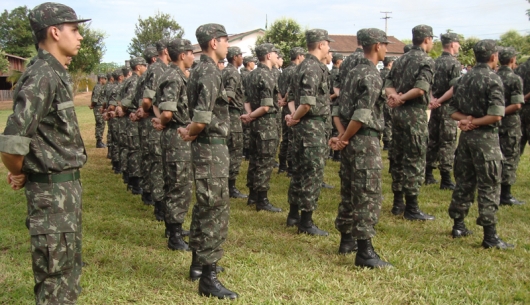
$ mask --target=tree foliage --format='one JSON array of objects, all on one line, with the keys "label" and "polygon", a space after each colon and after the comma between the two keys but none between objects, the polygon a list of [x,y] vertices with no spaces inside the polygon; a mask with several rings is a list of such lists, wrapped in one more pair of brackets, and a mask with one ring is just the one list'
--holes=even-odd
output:
[{"label": "tree foliage", "polygon": [[114,62],[109,62],[111,63],[102,63],[98,64],[94,71],[95,74],[98,74],[111,72],[119,68],[120,68],[120,66],[119,64]]},{"label": "tree foliage", "polygon": [[5,53],[1,48],[0,51],[0,74],[7,73],[9,69],[9,62],[7,58],[6,57]]},{"label": "tree foliage", "polygon": [[286,18],[280,18],[272,23],[266,31],[264,36],[258,38],[256,42],[256,46],[266,42],[274,44],[282,53],[284,56],[284,62],[283,66],[287,67],[290,63],[289,53],[292,47],[301,47],[306,48],[305,31],[294,19]]},{"label": "tree foliage", "polygon": [[7,53],[26,58],[30,57],[35,47],[32,31],[28,19],[29,9],[25,6],[20,6],[9,12],[6,9],[0,16],[0,48],[4,50]]},{"label": "tree foliage", "polygon": [[138,18],[138,22],[135,26],[135,37],[133,37],[131,42],[128,47],[128,53],[133,56],[141,56],[143,51],[149,46],[154,46],[156,42],[163,38],[171,39],[174,38],[181,38],[184,34],[184,30],[173,18],[170,14],[158,12],[155,16],[151,16],[146,19]]}]

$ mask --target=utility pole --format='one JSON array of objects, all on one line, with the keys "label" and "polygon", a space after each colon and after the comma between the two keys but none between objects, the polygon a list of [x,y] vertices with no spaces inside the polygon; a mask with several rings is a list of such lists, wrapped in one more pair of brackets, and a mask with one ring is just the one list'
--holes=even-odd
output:
[{"label": "utility pole", "polygon": [[391,12],[385,12],[381,11],[380,13],[386,14],[384,15],[386,16],[381,18],[381,19],[385,19],[385,33],[388,34],[388,19],[393,18],[387,15],[393,13]]}]

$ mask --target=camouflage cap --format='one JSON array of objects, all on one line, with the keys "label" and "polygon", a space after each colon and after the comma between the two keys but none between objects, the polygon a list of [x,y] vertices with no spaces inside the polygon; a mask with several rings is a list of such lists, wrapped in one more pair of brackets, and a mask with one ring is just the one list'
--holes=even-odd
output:
[{"label": "camouflage cap", "polygon": [[112,72],[108,72],[107,75],[107,79],[110,80],[110,78],[113,78],[113,73]]},{"label": "camouflage cap", "polygon": [[168,51],[171,50],[171,52],[180,53],[178,54],[183,53],[189,51],[193,51],[193,47],[191,43],[192,42],[186,39],[176,38],[168,42],[167,47]]},{"label": "camouflage cap", "polygon": [[389,57],[385,57],[383,61],[384,66],[386,66],[392,62],[395,61],[396,58],[391,56],[387,56]]},{"label": "camouflage cap", "polygon": [[167,48],[168,42],[169,44],[169,39],[165,38],[163,38],[156,42],[156,48],[158,52],[160,52]]},{"label": "camouflage cap", "polygon": [[132,58],[129,63],[130,63],[130,67],[133,69],[138,65],[146,65],[147,67],[147,64],[146,60],[142,57],[134,57],[136,58]]},{"label": "camouflage cap", "polygon": [[413,45],[412,44],[408,44],[404,46],[404,53],[406,53],[410,51],[412,49]]},{"label": "camouflage cap", "polygon": [[305,34],[306,38],[306,42],[309,43],[324,41],[325,40],[329,42],[333,42],[334,40],[328,37],[328,31],[321,29],[310,29],[312,30],[307,30]]},{"label": "camouflage cap", "polygon": [[125,76],[132,70],[127,66],[123,66],[121,69],[123,76]]},{"label": "camouflage cap", "polygon": [[123,74],[122,70],[120,69],[116,69],[116,70],[112,72],[113,77],[116,81],[119,77],[120,76],[124,75]]},{"label": "camouflage cap", "polygon": [[344,60],[344,55],[339,53],[333,53],[332,60],[334,62],[338,61],[339,60]]},{"label": "camouflage cap", "polygon": [[227,58],[233,58],[233,57],[238,55],[242,55],[242,52],[240,48],[238,47],[229,47],[228,49]]},{"label": "camouflage cap", "polygon": [[265,56],[266,55],[272,52],[278,52],[278,51],[274,46],[273,44],[269,43],[263,43],[255,48],[256,55],[259,57]]},{"label": "camouflage cap", "polygon": [[211,39],[216,38],[223,37],[228,35],[224,26],[219,24],[209,23],[211,24],[205,24],[198,27],[195,34],[199,44],[210,41]]},{"label": "camouflage cap", "polygon": [[80,23],[89,21],[92,19],[78,19],[78,18],[74,10],[68,6],[62,4],[50,2],[46,2],[39,5],[29,12],[29,18],[31,27],[34,33],[36,33],[45,28],[56,25],[67,23]]},{"label": "camouflage cap", "polygon": [[440,37],[442,44],[448,44],[454,42],[459,42],[459,38],[458,34],[454,33],[444,33],[446,34],[441,34]]},{"label": "camouflage cap", "polygon": [[143,55],[144,59],[147,61],[151,61],[152,58],[158,56],[158,53],[156,47],[148,47],[144,50]]},{"label": "camouflage cap", "polygon": [[361,45],[364,46],[369,46],[378,43],[391,43],[388,40],[385,32],[381,30],[374,28],[364,28],[366,29],[362,29],[357,32],[357,38]]},{"label": "camouflage cap", "polygon": [[499,60],[502,62],[506,62],[515,57],[520,53],[515,50],[515,48],[511,47],[503,47],[499,52]]},{"label": "camouflage cap", "polygon": [[413,28],[412,31],[413,39],[423,39],[427,37],[438,37],[433,35],[433,30],[431,26],[425,25],[421,24],[423,25],[418,25]]},{"label": "camouflage cap", "polygon": [[257,58],[256,58],[252,56],[245,56],[243,59],[243,64],[247,64],[251,62],[257,63],[255,62],[257,62]]},{"label": "camouflage cap", "polygon": [[495,40],[487,39],[483,39],[485,40],[481,40],[474,45],[473,50],[475,54],[475,57],[480,57],[484,58],[489,57],[494,54],[500,51],[496,44]]},{"label": "camouflage cap", "polygon": [[108,77],[104,74],[98,74],[97,78],[98,76],[98,79],[104,78],[105,79]]},{"label": "camouflage cap", "polygon": [[305,49],[301,47],[295,47],[290,50],[290,55],[291,59],[295,58],[299,55],[305,55],[306,53]]}]

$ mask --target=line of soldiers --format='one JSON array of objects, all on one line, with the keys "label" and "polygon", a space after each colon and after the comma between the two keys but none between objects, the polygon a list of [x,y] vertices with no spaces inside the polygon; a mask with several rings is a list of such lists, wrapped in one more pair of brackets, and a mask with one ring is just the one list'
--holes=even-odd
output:
[{"label": "line of soldiers", "polygon": [[[382,168],[381,149],[388,149],[394,197],[392,213],[408,220],[435,220],[419,208],[418,197],[421,185],[437,183],[431,171],[438,166],[442,179],[440,188],[454,190],[448,213],[454,220],[453,238],[471,235],[464,222],[478,187],[479,216],[476,223],[484,227],[484,248],[513,248],[496,235],[496,214],[499,204],[523,204],[510,194],[520,154],[523,149],[521,123],[517,113],[525,99],[522,94],[522,80],[513,73],[517,54],[513,48],[499,49],[492,40],[482,40],[473,47],[478,65],[470,72],[460,77],[460,64],[456,58],[460,47],[458,35],[451,33],[441,35],[444,53],[435,61],[426,54],[432,50],[434,37],[431,26],[421,25],[412,28],[413,43],[400,58],[385,57],[389,40],[384,32],[373,28],[360,30],[357,34],[359,48],[346,58],[330,50],[329,42],[333,41],[325,30],[315,29],[306,31],[307,50],[296,46],[290,52],[291,65],[280,71],[283,64],[282,54],[273,44],[265,43],[255,47],[256,57],[243,57],[239,47],[228,47],[225,28],[217,24],[206,24],[197,29],[196,35],[204,54],[195,68],[192,44],[186,39],[160,40],[154,48],[146,48],[143,57],[132,58],[129,66],[106,76],[110,80],[105,86],[104,75],[100,77],[101,88],[95,107],[101,106],[103,116],[109,123],[108,148],[114,171],[120,173],[133,194],[142,194],[143,203],[154,205],[155,219],[165,222],[169,249],[193,252],[189,278],[199,280],[200,294],[222,298],[237,298],[237,294],[225,288],[215,276],[224,269],[216,264],[222,255],[221,245],[226,238],[229,214],[229,198],[247,198],[236,187],[236,180],[243,157],[250,159],[246,184],[249,189],[247,205],[255,207],[256,211],[282,212],[267,199],[272,172],[279,154],[279,173],[287,172],[291,178],[288,194],[289,210],[285,225],[298,227],[298,233],[327,237],[329,233],[317,227],[313,220],[323,182],[323,171],[328,154],[340,161],[341,197],[335,224],[341,235],[339,254],[357,252],[354,265],[372,268],[393,266],[377,255],[371,242],[380,213],[382,198]],[[181,228],[191,201],[192,179],[195,183],[197,201],[192,212],[191,233]],[[520,73],[530,74],[528,64],[520,67]],[[450,180],[454,161],[456,185]],[[385,68],[380,71],[375,67],[382,60]],[[456,148],[457,128],[462,131]],[[431,109],[431,119],[427,118],[426,109]],[[190,235],[189,245],[182,237]],[[379,147],[382,134],[384,147]],[[495,72],[499,58],[501,67]],[[221,65],[226,56],[228,65]]]}]

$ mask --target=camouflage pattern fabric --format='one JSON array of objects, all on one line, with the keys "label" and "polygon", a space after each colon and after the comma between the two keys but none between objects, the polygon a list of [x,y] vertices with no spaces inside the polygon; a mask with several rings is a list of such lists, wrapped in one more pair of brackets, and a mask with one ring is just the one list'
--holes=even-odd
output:
[{"label": "camouflage pattern fabric", "polygon": [[230,122],[230,133],[228,139],[228,147],[230,155],[230,159],[229,180],[236,180],[237,176],[238,176],[243,154],[243,128],[240,118],[243,109],[244,95],[243,86],[241,76],[236,68],[233,64],[229,63],[222,71],[222,77],[223,83],[227,96],[231,99],[229,104]]},{"label": "camouflage pattern fabric", "polygon": [[[112,139],[113,147],[112,151],[111,160],[116,162],[120,162],[121,167],[122,171],[126,171],[126,164],[121,163],[120,146],[121,141],[120,138],[121,131],[120,130],[122,123],[120,123],[120,118],[116,117],[109,120],[109,126],[112,125]],[[123,81],[121,82],[116,82],[111,91],[108,97],[109,105],[117,106],[120,96],[119,94],[123,85]]]},{"label": "camouflage pattern fabric", "polygon": [[123,90],[122,105],[125,111],[126,131],[126,140],[127,154],[126,158],[127,162],[127,172],[130,177],[142,177],[141,162],[140,138],[139,129],[139,123],[136,121],[131,121],[129,118],[129,114],[136,111],[139,97],[138,95],[139,85],[141,89],[142,82],[146,79],[142,76],[138,76],[134,71],[133,75],[129,78],[127,83]]},{"label": "camouflage pattern fabric", "polygon": [[[280,160],[291,161],[292,156],[290,147],[292,146],[292,132],[291,127],[287,126],[287,124],[285,120],[285,116],[291,113],[288,106],[282,108],[281,116],[282,120],[281,125],[282,130],[280,147],[279,156]],[[288,97],[295,97],[290,91],[290,85],[294,74],[296,70],[296,64],[292,63],[283,70],[279,79],[278,80],[278,88],[280,93],[283,97],[287,96],[287,102],[291,101]]]},{"label": "camouflage pattern fabric", "polygon": [[277,90],[276,81],[270,68],[260,62],[255,70],[251,72],[248,81],[248,89],[245,93],[247,98],[246,103],[249,103],[253,112],[261,106],[269,106],[269,110],[267,114],[254,120],[250,124],[251,129],[250,148],[251,152],[247,174],[247,187],[256,192],[269,191],[269,184],[278,142],[277,121],[276,116],[278,115],[277,110],[274,106],[277,101]]},{"label": "camouflage pattern fabric", "polygon": [[424,181],[426,150],[428,137],[426,108],[429,103],[431,87],[433,83],[435,65],[434,60],[427,55],[425,51],[418,46],[413,46],[409,52],[396,60],[385,82],[385,88],[395,88],[397,93],[405,93],[414,88],[418,88],[426,92],[423,96],[407,101],[402,105],[393,109],[392,116],[393,129],[392,134],[393,138],[392,151],[394,162],[391,169],[392,179],[392,188],[393,192],[403,191],[406,196],[415,196],[419,194],[419,190]]},{"label": "camouflage pattern fabric", "polygon": [[[108,127],[107,134],[107,143],[106,143],[108,150],[109,154],[112,160],[112,158],[114,146],[113,141],[113,125],[114,119],[109,119],[107,122]],[[109,99],[114,86],[115,86],[115,82],[110,82],[110,81],[106,84],[105,89],[105,99],[106,109],[108,108],[110,104],[110,100]]]},{"label": "camouflage pattern fabric", "polygon": [[[502,168],[502,179],[501,184],[506,185],[513,185],[516,180],[516,173],[520,158],[520,143],[522,134],[521,127],[521,120],[518,113],[507,114],[503,117],[499,131],[500,148],[503,155]],[[503,83],[504,87],[504,93],[505,107],[516,104],[524,104],[523,85],[521,78],[513,72],[511,68],[507,66],[501,66],[497,72]]]},{"label": "camouflage pattern fabric", "polygon": [[201,55],[200,62],[190,76],[188,83],[187,92],[189,104],[190,117],[193,122],[206,124],[205,128],[199,135],[198,139],[192,142],[192,167],[196,189],[196,196],[197,202],[193,207],[189,244],[190,248],[196,251],[199,262],[203,265],[215,263],[224,255],[221,246],[227,238],[229,215],[229,193],[228,189],[229,163],[229,152],[226,144],[207,144],[199,140],[208,141],[215,138],[226,140],[229,134],[230,120],[228,108],[229,102],[223,86],[221,73],[213,59],[205,55]]},{"label": "camouflage pattern fabric", "polygon": [[[447,112],[447,110],[450,100],[448,100],[439,107],[431,111],[428,127],[429,137],[426,158],[426,166],[434,168],[438,167],[441,171],[450,172],[453,168],[454,154],[456,147],[457,125]],[[442,97],[451,87],[451,83],[460,77],[460,72],[461,64],[454,56],[447,52],[443,52],[442,55],[435,60],[435,75],[434,82],[432,87],[433,97],[438,98]]]},{"label": "camouflage pattern fabric", "polygon": [[140,141],[141,161],[141,172],[143,178],[141,182],[140,186],[145,193],[151,193],[150,171],[151,157],[149,151],[149,134],[154,128],[150,120],[155,116],[149,116],[149,117],[141,119],[138,124],[139,128]]},{"label": "camouflage pattern fabric", "polygon": [[172,119],[166,126],[162,132],[161,141],[164,184],[164,191],[165,221],[170,224],[183,223],[188,212],[192,196],[192,182],[191,143],[183,141],[177,131],[179,127],[185,128],[190,123],[187,93],[186,90],[187,78],[178,66],[171,63],[160,79],[160,83],[156,95],[156,101],[161,112],[172,112]]},{"label": "camouflage pattern fabric", "polygon": [[[250,124],[242,124],[243,132],[243,147],[248,150],[250,145]],[[240,73],[244,90],[246,92],[247,88],[245,84],[246,80],[250,74],[251,71],[250,71],[245,68],[240,68]]]},{"label": "camouflage pattern fabric", "polygon": [[[383,110],[385,129],[384,127],[382,139],[384,143],[389,143],[391,146],[392,138],[392,126],[391,109],[386,103],[386,94],[383,94],[382,97],[385,101],[385,104]],[[383,68],[380,72],[380,75],[383,81],[384,82],[387,76],[390,71],[391,70],[387,68]],[[390,160],[390,152],[388,155]]]},{"label": "camouflage pattern fabric", "polygon": [[[530,142],[530,103],[525,103],[522,108],[519,112],[521,123],[521,131],[522,135],[520,141],[520,156],[524,153],[525,146]],[[516,68],[514,72],[522,78],[523,82],[523,95],[530,93],[530,62],[526,61],[526,62]]]},{"label": "camouflage pattern fabric", "polygon": [[311,105],[311,110],[292,128],[293,134],[293,157],[292,162],[293,166],[291,182],[288,193],[289,204],[298,205],[300,210],[308,212],[316,210],[323,180],[323,173],[325,162],[325,157],[328,151],[326,138],[327,126],[326,121],[329,115],[330,108],[328,104],[329,98],[328,68],[313,55],[307,54],[304,61],[297,67],[293,81],[295,105],[297,109],[301,104]]},{"label": "camouflage pattern fabric", "polygon": [[[277,125],[278,138],[278,142],[280,138],[281,140],[282,134],[282,123],[283,121],[281,113],[282,111],[279,106],[277,102],[276,101],[275,106],[277,110],[277,117],[276,115],[277,122],[276,127]],[[278,85],[279,79],[282,73],[278,68],[274,67],[273,66],[272,71],[275,80],[276,88],[276,92],[280,92],[279,91]],[[277,144],[277,150],[275,154],[275,156],[278,154],[279,150],[279,141]],[[277,101],[277,95],[275,98],[274,96],[274,100]]]},{"label": "camouflage pattern fabric", "polygon": [[98,142],[102,140],[105,126],[105,122],[103,116],[100,112],[100,107],[101,109],[102,104],[100,103],[101,97],[104,94],[103,85],[99,84],[99,83],[94,86],[92,93],[91,100],[92,105],[94,106],[93,111],[95,119],[95,137]]},{"label": "camouflage pattern fabric", "polygon": [[357,48],[355,51],[344,59],[339,69],[339,74],[335,75],[335,79],[333,79],[333,86],[336,88],[340,88],[344,85],[347,80],[346,78],[348,74],[364,57],[364,52],[362,48]]},{"label": "camouflage pattern fabric", "polygon": [[[462,219],[466,217],[474,200],[475,191],[478,187],[478,204],[479,216],[476,223],[481,226],[488,226],[497,223],[496,213],[500,199],[500,190],[502,163],[502,154],[500,149],[498,131],[499,122],[470,131],[460,132],[454,165],[454,173],[456,184],[449,209],[449,216],[454,219]],[[487,64],[479,63],[469,72],[461,77],[454,87],[454,93],[449,110],[450,114],[457,112],[479,118],[489,115],[498,116],[504,116],[504,94],[502,81]]]},{"label": "camouflage pattern fabric", "polygon": [[[362,128],[351,138],[347,147],[341,151],[341,164],[340,168],[341,186],[341,202],[338,208],[338,214],[335,221],[335,227],[342,233],[352,233],[355,239],[365,240],[375,236],[374,226],[377,224],[381,208],[382,198],[382,160],[380,152],[380,143],[377,134],[384,129],[383,109],[385,101],[381,98],[383,82],[375,65],[365,58],[347,75],[347,81],[341,91],[343,98],[335,109],[333,116],[338,116],[342,124],[346,129],[350,121],[356,121],[362,123]],[[372,136],[366,133],[372,131]]]},{"label": "camouflage pattern fabric", "polygon": [[[22,172],[30,177],[33,173],[46,174],[76,171],[86,163],[87,156],[81,136],[73,102],[74,96],[70,77],[62,64],[46,51],[39,49],[36,61],[22,75],[14,92],[13,113],[8,118],[4,132],[0,136],[0,151],[5,153],[24,156]],[[74,304],[80,292],[82,223],[81,218],[81,198],[82,188],[79,180],[60,183],[37,183],[28,181],[25,186],[31,247],[32,264],[35,283],[34,290],[37,304]]]}]

